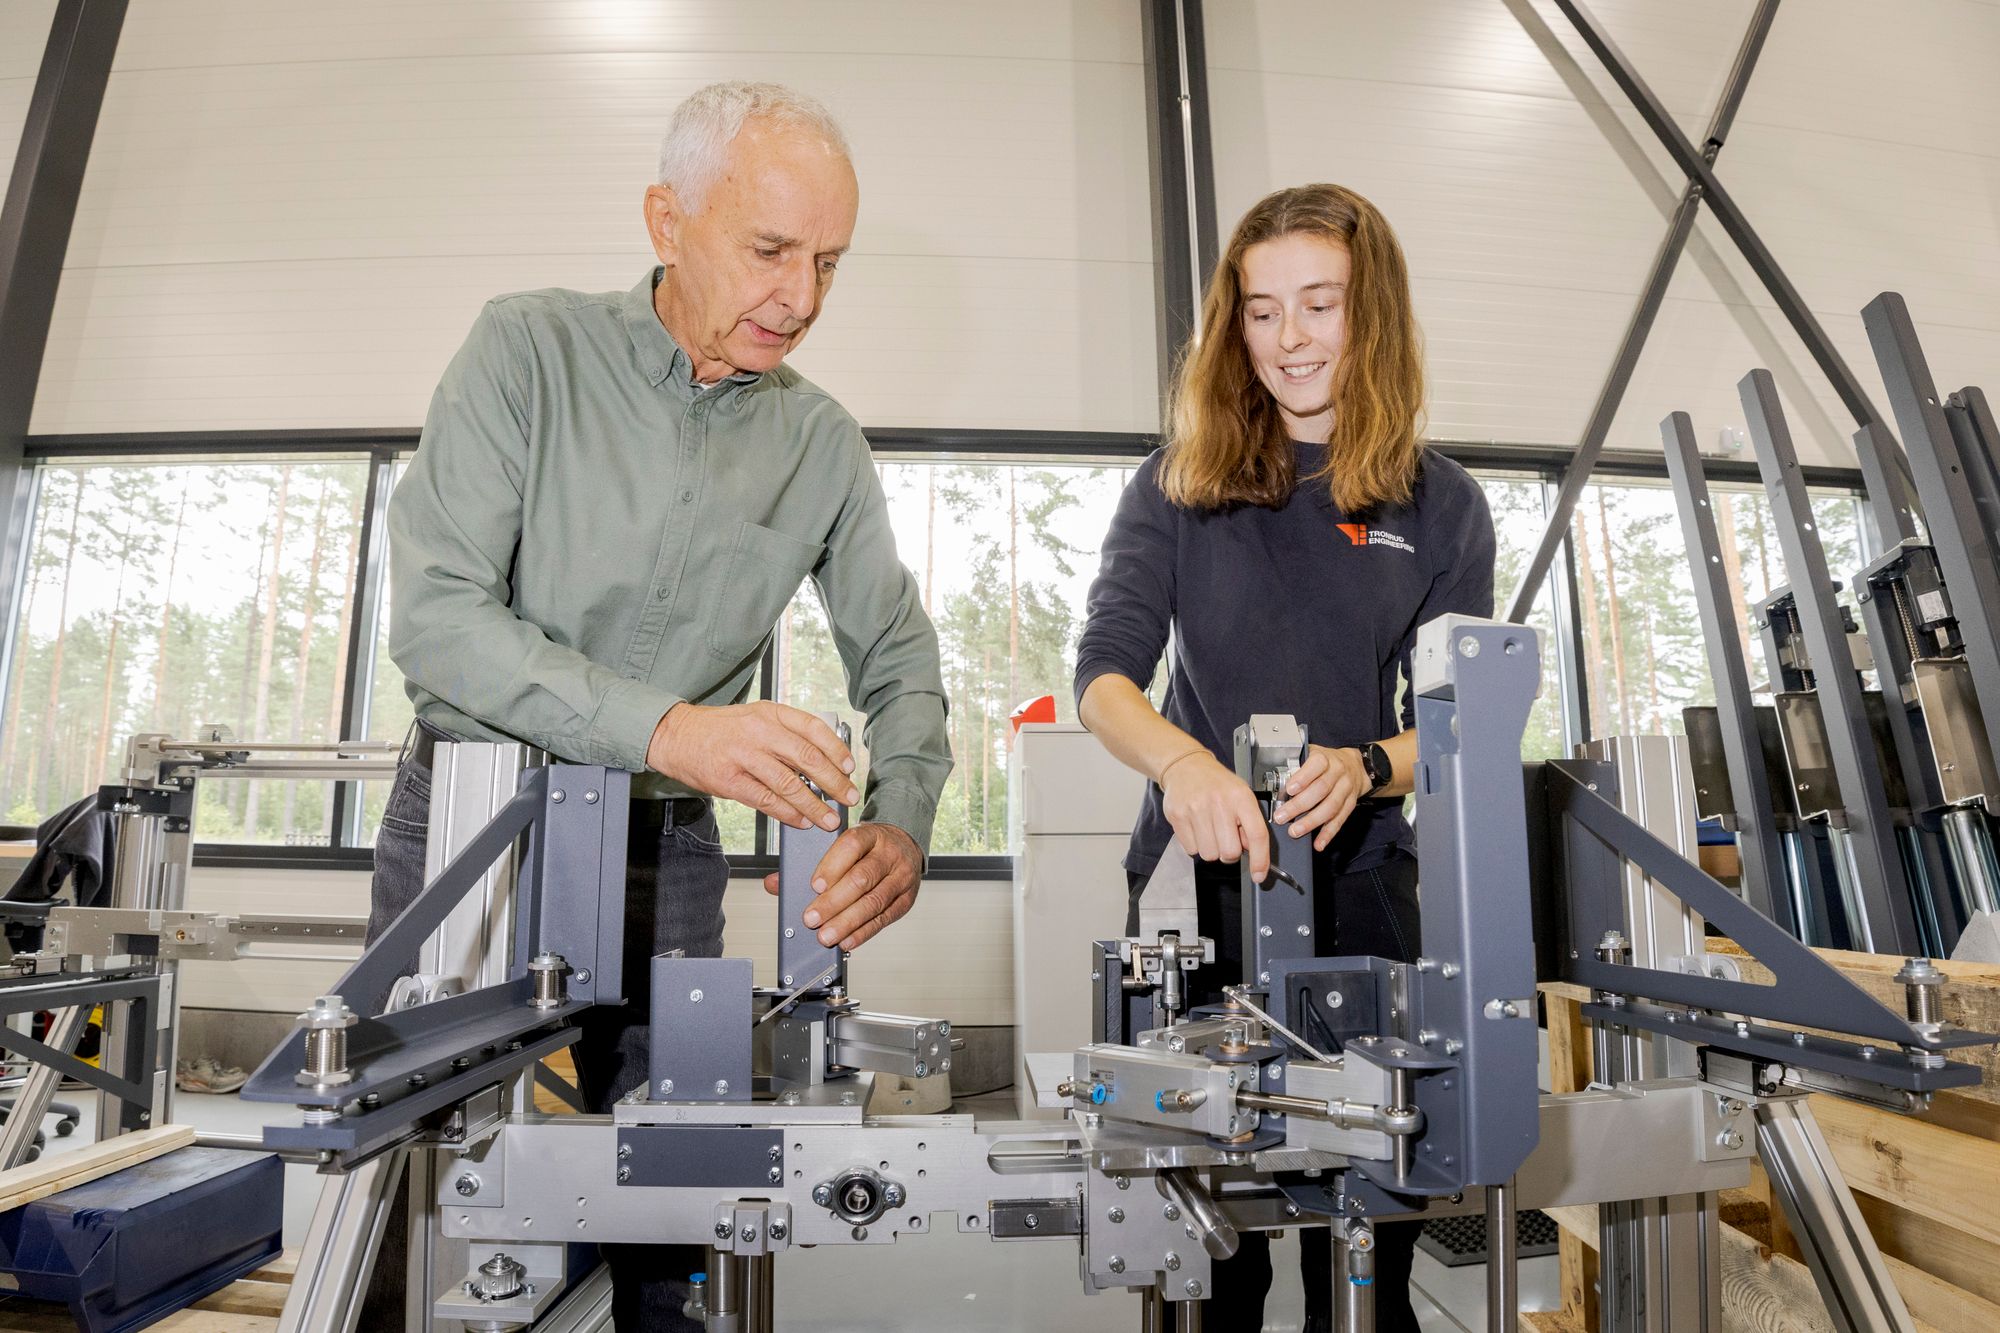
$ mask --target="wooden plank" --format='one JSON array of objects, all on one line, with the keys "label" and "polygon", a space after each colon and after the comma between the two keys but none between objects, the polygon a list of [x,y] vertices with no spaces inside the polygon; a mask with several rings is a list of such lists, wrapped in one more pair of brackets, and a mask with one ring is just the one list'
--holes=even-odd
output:
[{"label": "wooden plank", "polygon": [[285,1301],[291,1289],[290,1284],[243,1278],[194,1303],[192,1309],[225,1314],[258,1315],[275,1318],[283,1313]]},{"label": "wooden plank", "polygon": [[193,1143],[196,1134],[191,1126],[172,1125],[121,1135],[73,1152],[63,1153],[0,1172],[0,1213],[99,1178]]},{"label": "wooden plank", "polygon": [[1814,1096],[1810,1105],[1850,1187],[1951,1227],[1990,1244],[2000,1244],[2000,1191],[1992,1187],[2000,1178],[2000,1145],[1956,1132],[1918,1117],[1901,1116],[1828,1097]]},{"label": "wooden plank", "polygon": [[1862,1192],[1855,1195],[1864,1218],[1885,1255],[1951,1284],[1984,1301],[2000,1305],[2000,1254],[1993,1246],[1944,1223],[1938,1222]]},{"label": "wooden plank", "polygon": [[1533,1312],[1523,1311],[1518,1314],[1518,1333],[1593,1333],[1597,1326],[1594,1322],[1588,1325],[1578,1322],[1565,1311],[1551,1311]]},{"label": "wooden plank", "polygon": [[[171,1333],[275,1333],[279,1321],[273,1317],[219,1313],[196,1309],[177,1311],[147,1326],[149,1330]],[[61,1305],[39,1302],[19,1302],[10,1300],[0,1306],[0,1333],[74,1333],[77,1327],[74,1317]]]},{"label": "wooden plank", "polygon": [[[574,1086],[578,1081],[572,1058],[572,1048],[566,1047],[549,1056],[542,1062],[549,1070]],[[574,1114],[573,1110],[552,1091],[536,1084],[533,1095],[536,1111],[547,1114]]]},{"label": "wooden plank", "polygon": [[296,1248],[286,1250],[263,1266],[247,1275],[248,1280],[289,1283],[294,1279],[301,1252]]},{"label": "wooden plank", "polygon": [[1919,1327],[1932,1327],[1943,1333],[1991,1333],[2000,1327],[2000,1305],[1983,1299],[1949,1282],[1893,1257],[1886,1257],[1892,1278]]},{"label": "wooden plank", "polygon": [[1722,1299],[1725,1333],[1836,1333],[1810,1272],[1803,1265],[1765,1251],[1752,1238],[1732,1227],[1722,1226]]},{"label": "wooden plank", "polygon": [[[1590,1027],[1583,1021],[1577,999],[1560,991],[1545,990],[1543,999],[1548,1032],[1551,1092],[1575,1092],[1587,1087],[1593,1078],[1594,1055]],[[1563,1316],[1584,1331],[1599,1328],[1598,1261],[1596,1250],[1566,1232],[1559,1237],[1558,1272]]]}]

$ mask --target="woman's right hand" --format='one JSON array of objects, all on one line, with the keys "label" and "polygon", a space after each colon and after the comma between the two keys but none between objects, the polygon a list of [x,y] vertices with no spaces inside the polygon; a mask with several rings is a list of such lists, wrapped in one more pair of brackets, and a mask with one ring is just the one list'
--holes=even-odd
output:
[{"label": "woman's right hand", "polygon": [[1209,861],[1235,862],[1248,850],[1252,880],[1261,884],[1269,870],[1271,838],[1259,804],[1248,785],[1205,750],[1192,751],[1169,764],[1160,774],[1164,813],[1180,846],[1190,855]]}]

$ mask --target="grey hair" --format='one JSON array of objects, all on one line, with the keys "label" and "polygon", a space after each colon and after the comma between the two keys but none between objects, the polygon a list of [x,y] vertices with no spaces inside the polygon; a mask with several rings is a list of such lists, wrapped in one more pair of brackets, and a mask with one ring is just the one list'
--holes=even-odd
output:
[{"label": "grey hair", "polygon": [[673,189],[686,209],[699,210],[707,191],[722,174],[729,145],[749,119],[760,119],[814,132],[844,156],[851,156],[845,136],[829,110],[816,99],[780,84],[731,80],[707,85],[694,92],[676,108],[660,146],[658,182]]}]

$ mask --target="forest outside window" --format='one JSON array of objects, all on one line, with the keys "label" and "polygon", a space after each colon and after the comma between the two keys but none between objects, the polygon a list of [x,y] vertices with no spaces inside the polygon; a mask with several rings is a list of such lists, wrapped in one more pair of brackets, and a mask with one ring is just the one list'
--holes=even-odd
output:
[{"label": "forest outside window", "polygon": [[[0,731],[0,810],[8,823],[32,824],[92,792],[119,773],[130,737],[148,731],[184,736],[213,723],[244,739],[323,741],[339,739],[360,522],[369,465],[362,460],[220,461],[179,458],[168,461],[47,464],[41,468]],[[199,785],[195,833],[204,842],[326,846],[332,841],[332,787],[326,783],[217,780]]]}]

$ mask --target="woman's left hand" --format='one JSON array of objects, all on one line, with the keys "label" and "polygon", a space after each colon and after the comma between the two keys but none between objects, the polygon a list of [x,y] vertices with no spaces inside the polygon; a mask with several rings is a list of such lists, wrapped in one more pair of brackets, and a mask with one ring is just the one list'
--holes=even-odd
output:
[{"label": "woman's left hand", "polygon": [[1359,749],[1333,749],[1312,744],[1307,759],[1287,783],[1284,800],[1274,810],[1273,823],[1288,827],[1289,836],[1297,838],[1315,830],[1314,850],[1323,850],[1354,810],[1359,799],[1369,793],[1370,785]]}]

